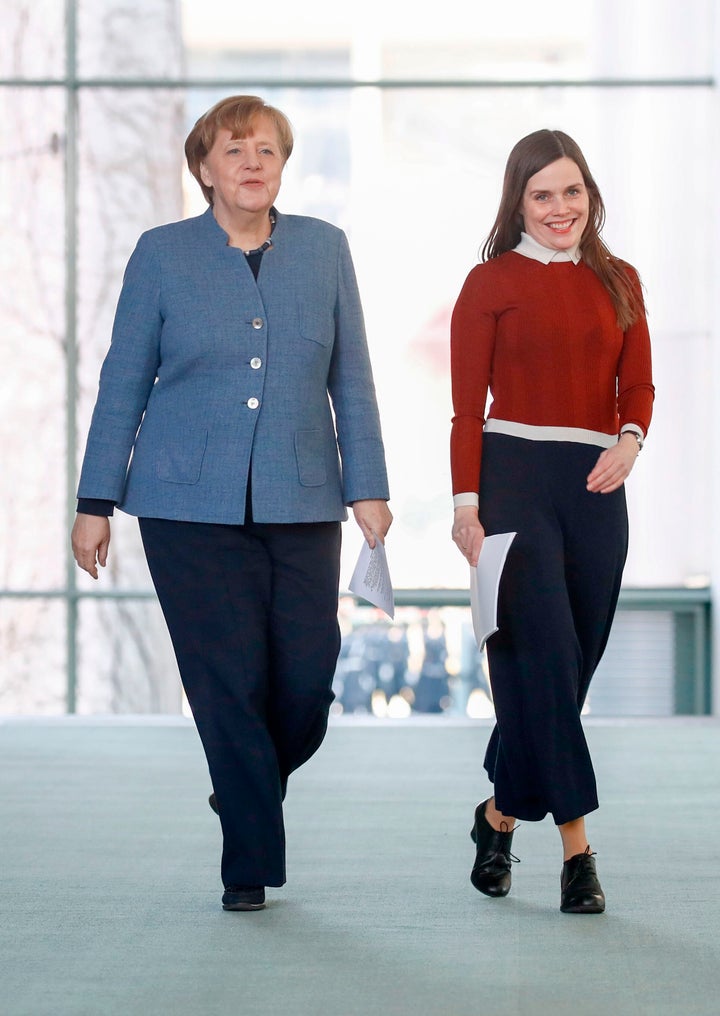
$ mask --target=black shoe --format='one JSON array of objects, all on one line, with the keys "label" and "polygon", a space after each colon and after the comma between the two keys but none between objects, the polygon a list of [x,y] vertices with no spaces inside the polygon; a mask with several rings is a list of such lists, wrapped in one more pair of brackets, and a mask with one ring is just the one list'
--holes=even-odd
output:
[{"label": "black shoe", "polygon": [[215,793],[214,792],[209,795],[208,801],[209,805],[215,814],[219,815],[219,812]]},{"label": "black shoe", "polygon": [[222,898],[223,909],[227,911],[253,911],[263,909],[265,905],[265,890],[263,886],[227,886]]},{"label": "black shoe", "polygon": [[520,860],[511,855],[513,831],[505,830],[498,832],[490,825],[485,817],[486,801],[476,807],[475,822],[470,834],[477,847],[475,862],[471,875],[471,882],[477,890],[488,896],[495,897],[504,897],[509,893],[511,886],[511,862]]},{"label": "black shoe", "polygon": [[605,897],[597,876],[595,858],[589,846],[583,853],[575,855],[564,862],[561,877],[561,911],[565,913],[592,914],[604,913],[605,907]]}]

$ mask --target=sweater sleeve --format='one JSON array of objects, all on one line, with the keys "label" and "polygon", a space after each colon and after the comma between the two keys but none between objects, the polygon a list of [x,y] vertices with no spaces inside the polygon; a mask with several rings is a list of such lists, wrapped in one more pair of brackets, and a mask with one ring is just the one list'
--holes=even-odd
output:
[{"label": "sweater sleeve", "polygon": [[483,283],[483,265],[478,265],[470,272],[454,307],[451,323],[451,371],[454,414],[451,433],[451,465],[453,494],[475,492],[479,490],[483,432],[488,391],[490,386],[497,320],[490,302],[489,287]]},{"label": "sweater sleeve", "polygon": [[77,513],[99,516],[109,517],[113,515],[116,502],[104,499],[80,498],[77,504]]},{"label": "sweater sleeve", "polygon": [[[638,426],[646,436],[651,421],[654,396],[654,387],[652,381],[652,370],[650,340],[645,314],[641,313],[637,320],[625,331],[622,350],[618,366],[618,413],[620,430],[629,423]],[[635,270],[628,266],[634,285],[640,290],[640,281]]]}]

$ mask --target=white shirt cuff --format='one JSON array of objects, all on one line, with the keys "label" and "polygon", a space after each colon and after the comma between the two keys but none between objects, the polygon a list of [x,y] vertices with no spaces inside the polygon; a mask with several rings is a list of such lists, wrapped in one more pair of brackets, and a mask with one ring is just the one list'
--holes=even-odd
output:
[{"label": "white shirt cuff", "polygon": [[454,495],[453,500],[454,504],[454,508],[469,506],[475,507],[479,507],[479,497],[477,493],[469,492],[465,492]]},{"label": "white shirt cuff", "polygon": [[621,429],[620,433],[632,432],[638,434],[643,442],[645,438],[645,434],[640,426],[633,424],[625,424]]}]

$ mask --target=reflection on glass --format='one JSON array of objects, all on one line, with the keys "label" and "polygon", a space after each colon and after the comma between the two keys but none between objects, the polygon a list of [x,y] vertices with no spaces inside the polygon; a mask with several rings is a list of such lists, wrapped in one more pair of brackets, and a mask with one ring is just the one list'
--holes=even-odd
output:
[{"label": "reflection on glass", "polygon": [[592,0],[574,7],[571,16],[562,16],[559,8],[548,7],[541,17],[533,0],[518,0],[506,5],[467,4],[465,0],[445,0],[441,8],[431,5],[394,5],[378,0],[344,4],[326,0],[300,6],[293,0],[274,0],[271,18],[263,5],[242,6],[231,0],[182,0],[182,22],[188,74],[250,80],[255,72],[262,78],[324,79],[348,76],[348,66],[354,79],[493,80],[567,80],[606,77],[630,78],[709,75],[713,73],[712,0],[697,0],[651,10],[636,0]]},{"label": "reflection on glass", "polygon": [[[336,698],[330,713],[335,716],[364,716],[400,720],[415,716],[442,715],[480,720],[494,719],[487,655],[477,650],[469,608],[447,607],[426,609],[398,607],[394,622],[372,607],[356,606],[352,598],[343,598],[340,607],[342,646],[333,685]],[[668,716],[674,713],[674,687],[675,631],[673,614],[662,611],[619,611],[605,654],[593,682],[583,714],[594,716]]]},{"label": "reflection on glass", "polygon": [[63,170],[64,140],[64,96],[61,89],[17,89],[0,89],[0,278],[0,431],[3,464],[0,470],[0,500],[3,524],[0,530],[0,587],[52,589],[62,586],[64,573],[65,402],[64,193]]},{"label": "reflection on glass", "polygon": [[[181,177],[185,131],[183,94],[174,91],[137,89],[127,92],[109,88],[84,91],[80,98],[78,225],[78,426],[79,442],[78,455],[82,455],[92,409],[95,403],[100,366],[109,344],[115,307],[125,266],[141,232],[157,224],[183,218]],[[136,521],[117,512],[112,524],[112,539],[108,567],[101,573],[100,587],[148,588],[150,584]],[[93,589],[92,579],[78,574],[80,588]]]},{"label": "reflection on glass", "polygon": [[105,713],[180,713],[182,709],[181,685],[169,637],[157,601],[94,600],[80,600],[79,615],[80,662],[77,693],[77,711],[82,714]]},{"label": "reflection on glass", "polygon": [[64,638],[66,618],[66,606],[62,600],[34,599],[0,600],[0,659],[2,663],[0,686],[0,715],[57,715],[66,712],[66,663]]},{"label": "reflection on glass", "polygon": [[77,53],[78,75],[83,78],[120,79],[126,78],[151,79],[176,78],[182,73],[183,63],[179,3],[175,0],[103,0],[103,2],[77,3]]},{"label": "reflection on glass", "polygon": [[352,598],[342,598],[339,613],[342,637],[342,646],[333,685],[336,698],[331,711],[333,715],[371,715],[379,718],[404,719],[414,715],[477,715],[477,695],[471,713],[468,703],[474,692],[481,691],[487,704],[485,715],[492,715],[485,659],[478,651],[473,635],[469,610],[462,608],[398,608],[393,622],[375,608],[354,605]]},{"label": "reflection on glass", "polygon": [[[555,19],[538,19],[530,1],[497,7],[448,0],[441,9],[379,3],[345,4],[324,0],[305,5],[279,0],[269,9],[222,0],[114,0],[78,4],[78,73],[86,77],[180,79],[191,73],[228,83],[212,89],[82,87],[75,95],[63,87],[66,0],[6,0],[3,10],[2,78],[60,78],[60,87],[0,87],[0,274],[11,283],[0,287],[0,439],[2,443],[0,585],[16,588],[63,588],[65,545],[65,110],[71,96],[79,103],[78,286],[78,432],[84,440],[125,264],[141,230],[205,210],[197,187],[186,188],[181,144],[197,115],[230,91],[257,91],[290,113],[298,143],[286,170],[280,210],[323,217],[347,230],[360,282],[388,453],[395,522],[387,546],[397,587],[467,587],[467,566],[449,540],[451,506],[447,448],[450,415],[448,343],[451,307],[494,217],[506,152],[521,135],[542,126],[560,127],[577,137],[594,168],[608,206],[607,241],[638,265],[647,289],[658,392],[673,392],[672,412],[661,406],[628,493],[634,525],[626,582],[631,585],[679,585],[709,567],[712,481],[700,435],[711,431],[713,302],[716,286],[711,220],[715,184],[711,176],[715,88],[297,88],[287,80],[375,80],[405,77],[499,80],[711,75],[714,3],[704,0],[652,9],[637,0],[591,0],[559,28]],[[439,714],[485,717],[492,709],[481,665],[466,658],[460,623],[445,608],[433,615],[407,614],[400,635],[385,636],[389,656],[371,665],[371,633],[348,640],[344,711],[401,717],[432,708]],[[165,631],[155,607],[141,601],[131,608],[83,604],[81,708],[175,708],[168,689],[175,663],[155,661],[151,646]],[[65,631],[60,603],[0,600],[1,709],[50,711],[61,708]],[[673,654],[667,615],[639,616],[636,630],[622,614],[615,625],[628,654],[641,645],[664,685],[651,708],[672,710],[666,667]],[[107,589],[150,587],[134,520],[117,517],[111,562],[101,581]],[[614,709],[604,690],[615,680],[600,673],[593,687],[592,712]],[[347,581],[358,553],[357,535],[347,526],[343,575]],[[401,680],[395,659],[404,638],[408,653]],[[687,215],[687,194],[703,214]],[[350,629],[370,626],[360,611]],[[277,76],[274,88],[250,85]],[[653,657],[652,644],[664,647],[664,659]]]},{"label": "reflection on glass", "polygon": [[65,18],[66,0],[2,0],[2,43],[0,47],[0,78],[26,78],[56,79],[63,77],[65,64]]}]

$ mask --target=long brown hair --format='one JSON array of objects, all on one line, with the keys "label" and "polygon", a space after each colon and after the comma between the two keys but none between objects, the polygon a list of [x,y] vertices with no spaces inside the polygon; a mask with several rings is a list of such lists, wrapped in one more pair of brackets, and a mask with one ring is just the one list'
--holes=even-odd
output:
[{"label": "long brown hair", "polygon": [[506,166],[501,199],[496,219],[482,249],[482,260],[487,261],[515,248],[520,241],[523,221],[520,209],[528,180],[545,167],[563,157],[571,159],[580,169],[589,198],[589,217],[580,242],[583,260],[598,276],[608,291],[615,309],[619,327],[625,330],[644,312],[644,304],[641,290],[628,273],[626,263],[612,255],[600,236],[605,219],[605,209],[599,189],[576,142],[566,134],[557,130],[542,129],[532,133],[520,140],[511,150]]}]

